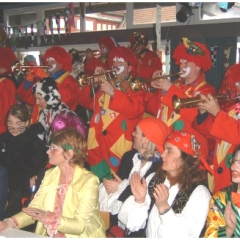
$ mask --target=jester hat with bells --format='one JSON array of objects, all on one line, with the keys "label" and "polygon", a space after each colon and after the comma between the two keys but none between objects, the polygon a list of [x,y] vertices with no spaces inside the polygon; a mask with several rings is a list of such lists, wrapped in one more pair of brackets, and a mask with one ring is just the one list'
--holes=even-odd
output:
[{"label": "jester hat with bells", "polygon": [[207,143],[205,138],[200,136],[200,134],[198,135],[196,134],[194,135],[184,131],[174,130],[168,137],[166,141],[172,144],[177,147],[182,151],[186,153],[191,155],[196,158],[199,158],[201,163],[201,167],[209,172],[213,175],[213,171],[208,164],[206,160],[208,153]]},{"label": "jester hat with bells", "polygon": [[57,63],[62,64],[62,69],[66,71],[67,72],[71,72],[72,70],[72,59],[71,54],[64,49],[64,48],[57,46],[53,46],[47,50],[44,55],[44,61],[46,65],[46,63],[48,58],[52,57],[53,58],[54,58]]},{"label": "jester hat with bells", "polygon": [[172,57],[175,61],[176,65],[180,65],[181,58],[182,59],[186,60],[189,62],[194,62],[197,66],[201,68],[203,72],[205,72],[209,70],[212,66],[212,62],[209,50],[208,49],[205,45],[199,42],[193,42],[189,40],[186,38],[182,38],[182,43],[179,44],[174,51]]}]

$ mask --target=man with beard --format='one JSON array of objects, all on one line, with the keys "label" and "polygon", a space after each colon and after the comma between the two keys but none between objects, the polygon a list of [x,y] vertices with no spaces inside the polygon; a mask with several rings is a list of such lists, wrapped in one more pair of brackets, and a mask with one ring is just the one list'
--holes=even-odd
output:
[{"label": "man with beard", "polygon": [[[116,71],[116,78],[112,79],[111,81],[103,77],[100,77],[101,82],[99,88],[93,93],[93,97],[90,96],[91,86],[86,86],[79,90],[79,104],[89,109],[93,110],[93,116],[91,117],[88,138],[88,161],[91,167],[91,170],[101,179],[106,178],[110,179],[112,171],[117,172],[120,163],[122,155],[132,147],[132,133],[137,123],[143,116],[144,111],[143,98],[143,91],[133,92],[129,86],[128,79],[135,76],[136,74],[138,62],[136,57],[132,51],[126,47],[114,47],[109,55],[108,63],[111,69]],[[95,74],[101,73],[105,70],[101,67],[96,67]]]}]

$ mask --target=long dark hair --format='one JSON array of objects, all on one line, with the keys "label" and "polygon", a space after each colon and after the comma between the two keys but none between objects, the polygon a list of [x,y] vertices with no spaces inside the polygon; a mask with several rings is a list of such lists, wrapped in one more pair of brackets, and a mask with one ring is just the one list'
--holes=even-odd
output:
[{"label": "long dark hair", "polygon": [[[207,176],[206,171],[200,168],[200,159],[198,158],[193,157],[193,156],[182,151],[181,152],[181,157],[183,161],[182,170],[178,177],[178,182],[180,186],[180,191],[186,192],[190,192],[198,185],[203,185],[207,186]],[[166,178],[167,172],[162,169],[162,167],[160,167],[156,173],[156,176],[160,177],[165,176]]]}]

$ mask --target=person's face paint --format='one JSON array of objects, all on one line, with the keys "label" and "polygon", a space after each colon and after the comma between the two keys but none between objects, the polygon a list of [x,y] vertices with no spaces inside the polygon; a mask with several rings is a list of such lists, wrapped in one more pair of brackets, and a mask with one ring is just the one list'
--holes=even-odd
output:
[{"label": "person's face paint", "polygon": [[123,79],[129,76],[130,68],[130,67],[126,61],[122,58],[114,57],[113,62],[112,70],[117,72],[116,73],[118,78],[122,78]]},{"label": "person's face paint", "polygon": [[25,121],[27,122],[22,121],[16,117],[12,115],[9,115],[9,116],[7,120],[7,128],[10,133],[14,136],[17,136],[23,132],[24,132],[24,131],[28,125],[29,121]]}]

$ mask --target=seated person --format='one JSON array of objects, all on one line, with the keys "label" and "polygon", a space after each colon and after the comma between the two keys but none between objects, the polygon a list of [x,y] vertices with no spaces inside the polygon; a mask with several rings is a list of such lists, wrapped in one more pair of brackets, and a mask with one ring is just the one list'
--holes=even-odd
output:
[{"label": "seated person", "polygon": [[[205,185],[207,184],[206,175],[206,171],[200,167],[205,166],[206,162],[201,152],[201,146],[195,136],[186,132],[175,130],[167,139],[164,145],[164,151],[161,156],[163,164],[157,169],[155,173],[150,174],[145,180],[138,172],[133,173],[130,180],[132,194],[123,204],[119,212],[118,217],[119,221],[124,225],[127,237],[138,236],[145,236],[145,232],[147,238],[170,238],[174,239],[198,238],[205,224],[208,211],[209,203],[211,196],[209,191]],[[203,162],[203,166],[199,165]]]},{"label": "seated person", "polygon": [[240,207],[240,152],[240,146],[238,145],[233,153],[233,157],[231,163],[231,167],[232,185],[222,190],[220,190],[213,195],[210,204],[206,225],[206,231],[204,237],[207,238],[240,238],[240,217],[239,213]]},{"label": "seated person", "polygon": [[47,161],[46,147],[44,142],[39,139],[38,134],[38,130],[35,125],[29,125],[29,121],[30,117],[29,112],[26,106],[22,104],[15,104],[9,110],[6,118],[7,128],[8,130],[0,135],[0,162],[5,168],[7,170],[9,183],[8,204],[3,217],[9,217],[22,210],[22,197],[28,197],[31,193],[29,187],[29,180],[33,175],[37,174],[40,169],[46,165]]},{"label": "seated person", "polygon": [[[81,119],[75,114],[71,112],[67,112],[67,113],[62,112],[62,113],[57,114],[53,121],[51,126],[52,132],[53,133],[60,130],[71,127],[71,128],[75,128],[83,137],[85,140],[87,137],[87,128],[82,119]],[[45,174],[45,171],[50,168],[56,166],[49,163],[44,167],[44,168],[39,171],[37,175],[33,176],[30,180],[30,186],[31,190],[33,187],[33,195],[37,191]],[[88,162],[84,160],[84,166],[86,169],[90,171],[90,166]]]},{"label": "seated person", "polygon": [[86,141],[79,132],[71,128],[67,128],[53,134],[51,138],[49,149],[47,153],[49,157],[49,163],[57,166],[47,171],[38,191],[27,208],[23,208],[22,211],[8,219],[0,222],[0,231],[10,228],[24,228],[38,220],[35,233],[40,235],[53,237],[84,238],[105,238],[105,227],[100,215],[98,199],[98,194],[99,180],[95,175],[83,167],[83,163],[86,156]]},{"label": "seated person", "polygon": [[169,129],[162,120],[150,117],[148,118],[144,118],[139,121],[133,133],[133,149],[127,152],[123,155],[121,163],[118,172],[115,174],[113,174],[114,178],[109,180],[105,178],[99,188],[100,193],[99,197],[100,207],[101,211],[111,212],[111,219],[110,226],[118,225],[117,215],[119,211],[123,201],[131,195],[132,195],[131,190],[129,184],[129,180],[131,176],[135,171],[139,172],[141,176],[148,176],[150,173],[155,172],[162,162],[161,161],[161,154],[163,151],[163,145],[166,139],[169,134]]}]

